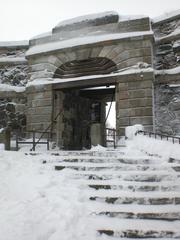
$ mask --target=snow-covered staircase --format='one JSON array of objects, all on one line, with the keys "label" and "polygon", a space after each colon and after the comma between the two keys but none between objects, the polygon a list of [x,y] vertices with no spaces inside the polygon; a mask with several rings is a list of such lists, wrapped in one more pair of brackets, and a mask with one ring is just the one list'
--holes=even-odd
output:
[{"label": "snow-covered staircase", "polygon": [[174,159],[164,160],[160,158],[152,156],[128,156],[122,151],[102,151],[62,152],[53,154],[50,159],[45,159],[41,162],[46,166],[51,166],[61,174],[61,171],[69,169],[69,178],[76,182],[78,187],[82,187],[82,191],[86,191],[87,201],[90,211],[90,219],[96,227],[97,234],[97,238],[100,239],[106,235],[106,239],[135,239],[139,238],[144,239],[180,239],[180,160]]}]

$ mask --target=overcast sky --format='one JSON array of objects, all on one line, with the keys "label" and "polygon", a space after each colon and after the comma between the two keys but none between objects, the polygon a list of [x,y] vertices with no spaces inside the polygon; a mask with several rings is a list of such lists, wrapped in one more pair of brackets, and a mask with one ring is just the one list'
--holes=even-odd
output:
[{"label": "overcast sky", "polygon": [[0,0],[0,7],[1,11],[0,16],[0,41],[15,40],[28,40],[32,37],[41,33],[49,31],[62,20],[74,17],[91,13],[115,10],[122,15],[141,15],[141,14],[150,16],[151,17],[157,16],[169,11],[174,10],[180,9],[180,0]]}]

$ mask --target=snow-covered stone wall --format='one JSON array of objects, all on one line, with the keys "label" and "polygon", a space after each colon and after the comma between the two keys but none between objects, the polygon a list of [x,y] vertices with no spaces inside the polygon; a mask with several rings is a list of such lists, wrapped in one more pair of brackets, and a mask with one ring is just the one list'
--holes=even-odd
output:
[{"label": "snow-covered stone wall", "polygon": [[153,21],[153,28],[155,37],[154,54],[154,68],[159,71],[155,71],[155,83],[154,90],[155,119],[155,123],[156,131],[164,134],[173,135],[180,135],[180,11],[175,11],[177,12],[168,15],[163,16]]},{"label": "snow-covered stone wall", "polygon": [[153,26],[154,34],[156,42],[155,47],[155,68],[159,70],[160,69],[168,69],[176,67],[180,65],[180,15],[179,15],[174,19],[166,19],[159,22],[154,22]]},{"label": "snow-covered stone wall", "polygon": [[25,130],[26,122],[26,118],[25,114],[26,110],[26,105],[25,86],[27,82],[28,76],[28,68],[27,61],[25,58],[25,53],[28,47],[28,42],[0,42],[0,128],[10,127],[13,130],[17,129],[20,130]]},{"label": "snow-covered stone wall", "polygon": [[155,119],[156,131],[159,132],[163,134],[174,135],[179,135],[180,137],[180,85],[174,86],[176,87],[169,85],[156,85],[155,88]]}]

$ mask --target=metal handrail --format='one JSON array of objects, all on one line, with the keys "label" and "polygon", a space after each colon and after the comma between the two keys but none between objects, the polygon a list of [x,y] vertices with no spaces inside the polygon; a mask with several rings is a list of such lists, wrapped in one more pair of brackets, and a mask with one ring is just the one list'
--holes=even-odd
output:
[{"label": "metal handrail", "polygon": [[[156,139],[157,139],[159,135],[160,139],[161,140],[163,140],[164,139],[168,141],[171,139],[173,143],[173,144],[177,142],[180,144],[180,137],[171,136],[163,134],[162,134],[151,132],[143,131],[141,130],[136,133],[137,134],[141,134],[151,137],[155,136],[153,137]],[[179,141],[174,141],[177,140]]]},{"label": "metal handrail", "polygon": [[[40,141],[43,137],[45,132],[46,132],[51,128],[53,124],[61,114],[63,111],[63,109],[61,109],[58,114],[57,114],[55,118],[48,126],[39,138],[37,142],[36,142],[34,147],[36,147],[36,146]],[[32,148],[29,150],[31,151],[34,149]]]},{"label": "metal handrail", "polygon": [[[106,140],[106,144],[107,146],[107,142],[112,142],[115,149],[116,147],[116,129],[112,128],[106,128],[105,130],[106,132],[105,136]],[[112,139],[108,139],[108,137],[112,137]],[[110,131],[112,134],[109,134]]]},{"label": "metal handrail", "polygon": [[[32,133],[33,137],[32,136],[32,141],[23,141],[19,140],[19,136],[17,132],[16,133],[16,150],[17,152],[19,148],[19,144],[31,144],[33,145],[32,150],[33,151],[35,151],[35,148],[37,144],[46,144],[47,146],[47,150],[49,150],[49,144],[50,136],[50,132],[34,131],[26,131],[22,133]],[[47,134],[47,141],[42,141],[40,142],[36,141],[36,133],[41,134]]]}]

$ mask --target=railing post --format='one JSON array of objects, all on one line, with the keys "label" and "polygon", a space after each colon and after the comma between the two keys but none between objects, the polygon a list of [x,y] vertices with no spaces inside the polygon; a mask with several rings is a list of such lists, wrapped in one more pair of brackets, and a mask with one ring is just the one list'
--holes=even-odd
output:
[{"label": "railing post", "polygon": [[113,129],[113,134],[114,146],[114,150],[116,147],[116,138],[115,129]]},{"label": "railing post", "polygon": [[35,139],[35,131],[33,131],[33,146],[32,150],[35,151],[35,144],[36,146]]},{"label": "railing post", "polygon": [[16,132],[16,150],[17,152],[19,148],[18,145],[18,132]]},{"label": "railing post", "polygon": [[48,133],[47,140],[47,150],[49,150],[49,145],[50,133]]}]

